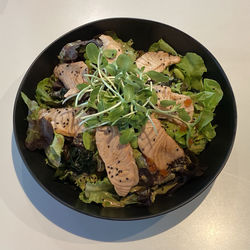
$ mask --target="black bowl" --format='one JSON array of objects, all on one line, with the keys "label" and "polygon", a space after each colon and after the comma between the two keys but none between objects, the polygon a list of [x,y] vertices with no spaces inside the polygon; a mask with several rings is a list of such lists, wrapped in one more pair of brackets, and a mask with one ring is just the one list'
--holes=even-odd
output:
[{"label": "black bowl", "polygon": [[[93,22],[77,28],[69,32],[58,39],[50,45],[40,54],[29,68],[22,81],[16,96],[14,111],[14,132],[19,151],[28,169],[37,182],[51,195],[56,199],[65,205],[75,210],[91,216],[108,219],[123,220],[130,220],[147,218],[163,214],[171,211],[187,203],[204,191],[213,181],[220,172],[225,164],[228,158],[232,148],[236,131],[236,123],[237,117],[235,99],[229,82],[222,68],[212,54],[203,46],[193,38],[179,30],[170,26],[157,22],[145,20],[129,18],[113,18]],[[215,124],[218,124],[217,135],[213,141],[208,144],[204,152],[199,157],[201,165],[208,168],[204,175],[187,183],[183,187],[176,191],[172,197],[159,197],[153,205],[149,207],[140,207],[132,206],[118,209],[114,208],[103,208],[95,204],[85,204],[78,199],[78,193],[72,185],[56,182],[53,176],[55,170],[45,165],[44,156],[43,151],[38,151],[32,152],[26,149],[24,144],[27,126],[26,115],[27,117],[27,109],[20,95],[21,90],[33,99],[37,83],[44,78],[52,74],[54,68],[58,62],[57,56],[60,50],[66,43],[80,39],[87,40],[107,30],[112,30],[116,32],[120,38],[126,41],[132,38],[136,49],[142,49],[147,50],[152,43],[162,38],[175,48],[181,54],[188,52],[194,52],[200,55],[204,60],[208,70],[205,76],[217,80],[221,85],[224,95],[222,100],[216,110]]]}]

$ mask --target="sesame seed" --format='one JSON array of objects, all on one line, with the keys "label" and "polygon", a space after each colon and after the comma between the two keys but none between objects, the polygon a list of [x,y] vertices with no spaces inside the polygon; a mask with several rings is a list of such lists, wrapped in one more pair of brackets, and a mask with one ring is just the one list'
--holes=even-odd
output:
[{"label": "sesame seed", "polygon": [[108,145],[108,148],[110,148],[110,145]]},{"label": "sesame seed", "polygon": [[127,178],[126,176],[126,180],[129,180],[128,176]]},{"label": "sesame seed", "polygon": [[122,182],[122,180],[119,180],[119,182]]},{"label": "sesame seed", "polygon": [[157,139],[153,138],[153,142],[154,141]]},{"label": "sesame seed", "polygon": [[69,64],[67,64],[66,67],[69,67]]},{"label": "sesame seed", "polygon": [[111,178],[113,178],[113,175],[111,175]]},{"label": "sesame seed", "polygon": [[119,165],[120,161],[119,159],[117,163],[118,163]]}]

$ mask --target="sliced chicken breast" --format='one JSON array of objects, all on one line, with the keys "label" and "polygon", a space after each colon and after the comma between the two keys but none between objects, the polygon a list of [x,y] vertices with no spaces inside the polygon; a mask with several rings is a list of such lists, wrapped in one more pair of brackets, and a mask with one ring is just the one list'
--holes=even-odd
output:
[{"label": "sliced chicken breast", "polygon": [[146,124],[142,132],[138,138],[138,144],[141,151],[150,162],[153,163],[158,170],[167,170],[171,163],[180,158],[185,156],[183,149],[169,136],[161,126],[160,121],[154,118],[151,118],[157,130],[157,135],[155,132],[152,124],[149,120]]},{"label": "sliced chicken breast", "polygon": [[108,62],[111,63],[116,60],[119,55],[123,53],[122,46],[121,44],[115,41],[112,37],[105,35],[102,34],[99,38],[99,40],[100,38],[103,44],[103,49],[105,50],[107,49],[112,50],[116,50],[117,52],[116,57],[112,58],[113,59],[108,59]]},{"label": "sliced chicken breast", "polygon": [[57,109],[54,108],[50,109],[43,109],[39,111],[39,119],[43,118],[43,117],[50,122],[53,128],[56,133],[64,135],[64,136],[73,137],[77,136],[79,133],[83,132],[83,126],[79,126],[80,120],[76,118],[76,115],[77,109],[71,108],[59,108]]},{"label": "sliced chicken breast", "polygon": [[[193,115],[194,111],[194,106],[191,98],[190,97],[185,95],[172,92],[170,87],[163,86],[159,85],[154,85],[153,88],[154,88],[156,92],[158,97],[158,101],[157,104],[160,109],[164,110],[171,108],[171,106],[164,108],[166,107],[161,107],[160,102],[164,100],[171,100],[176,101],[176,104],[180,104],[182,109],[183,107],[189,115],[190,116],[190,120],[192,120]],[[164,115],[160,115],[161,118],[164,118]]]},{"label": "sliced chicken breast", "polygon": [[145,67],[144,72],[153,71],[162,72],[166,67],[180,62],[180,57],[171,55],[169,53],[161,51],[157,51],[159,52],[148,52],[144,54],[136,60],[136,64],[138,68],[142,68],[143,66]]},{"label": "sliced chicken breast", "polygon": [[55,76],[61,81],[68,90],[68,92],[63,97],[67,97],[78,92],[77,85],[87,81],[84,78],[84,74],[88,72],[88,68],[86,64],[82,61],[78,61],[80,62],[58,64],[60,65],[55,67],[54,72]]},{"label": "sliced chicken breast", "polygon": [[118,129],[116,127],[112,127],[104,126],[106,127],[101,127],[96,130],[96,143],[98,151],[101,157],[104,162],[108,177],[110,181],[113,185],[118,195],[122,196],[126,196],[129,192],[132,187],[138,184],[139,178],[138,173],[138,169],[133,156],[133,152],[130,144],[123,145],[119,143],[120,138]]}]

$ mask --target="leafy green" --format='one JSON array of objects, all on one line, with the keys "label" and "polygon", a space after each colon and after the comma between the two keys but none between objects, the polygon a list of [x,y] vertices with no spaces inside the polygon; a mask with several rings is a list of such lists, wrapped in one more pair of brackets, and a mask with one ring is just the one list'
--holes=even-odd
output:
[{"label": "leafy green", "polygon": [[170,100],[162,100],[161,102],[160,100],[160,105],[163,107],[167,107],[172,105],[176,105],[176,101]]},{"label": "leafy green", "polygon": [[129,85],[125,85],[123,89],[124,95],[124,99],[128,102],[130,102],[134,100],[135,95],[135,91],[133,87],[134,86]]},{"label": "leafy green", "polygon": [[213,119],[214,114],[213,113],[212,111],[208,110],[207,111],[206,109],[202,111],[199,116],[199,122],[197,124],[197,128],[200,130],[209,124]]},{"label": "leafy green", "polygon": [[174,68],[173,71],[174,74],[176,78],[177,78],[183,81],[184,80],[184,76],[182,72],[177,68]]},{"label": "leafy green", "polygon": [[88,150],[93,151],[95,148],[94,138],[95,138],[93,134],[88,131],[85,131],[83,134],[83,141],[84,147]]},{"label": "leafy green", "polygon": [[137,195],[130,195],[126,197],[121,199],[119,202],[118,198],[119,197],[115,194],[113,186],[108,179],[109,178],[104,178],[103,181],[99,180],[95,183],[93,183],[87,182],[85,186],[85,190],[79,194],[79,199],[86,203],[92,203],[90,202],[100,203],[105,207],[124,207],[125,205],[137,203]]},{"label": "leafy green", "polygon": [[204,150],[207,143],[207,140],[205,136],[201,134],[197,134],[196,136],[192,137],[191,142],[189,146],[189,150],[195,153],[196,154],[198,154]]},{"label": "leafy green", "polygon": [[169,77],[166,75],[162,73],[154,71],[150,71],[146,73],[153,81],[158,82],[167,82],[169,81]]},{"label": "leafy green", "polygon": [[113,64],[108,64],[106,67],[107,73],[112,76],[116,76],[117,74],[117,70],[115,65]]},{"label": "leafy green", "polygon": [[89,86],[89,84],[83,83],[81,84],[79,84],[76,86],[79,91],[80,89],[80,91],[84,89]]},{"label": "leafy green", "polygon": [[30,150],[41,149],[45,148],[52,143],[53,137],[53,129],[51,125],[45,118],[39,119],[39,113],[40,108],[37,103],[37,102],[31,100],[22,92],[21,91],[21,95],[29,110],[29,113],[27,117],[27,120],[29,124],[28,126],[26,140],[25,138],[25,143],[26,147]]},{"label": "leafy green", "polygon": [[211,141],[216,135],[215,127],[217,126],[212,126],[212,124],[210,123],[206,125],[206,127],[205,125],[201,131],[201,133],[205,136],[208,141]]},{"label": "leafy green", "polygon": [[117,51],[113,49],[106,49],[108,50],[104,50],[103,53],[103,54],[106,58],[111,59],[116,57]]},{"label": "leafy green", "polygon": [[158,40],[160,41],[154,43],[150,46],[149,51],[155,52],[160,51],[164,51],[170,53],[174,55],[177,55],[177,52],[167,43],[162,39]]},{"label": "leafy green", "polygon": [[188,88],[189,88],[201,91],[203,88],[202,77],[203,73],[207,71],[203,60],[200,56],[195,53],[188,52],[181,60],[177,65],[176,63],[177,68],[180,69],[184,76],[185,76],[184,81]]},{"label": "leafy green", "polygon": [[151,193],[151,198],[150,196],[152,203],[154,203],[156,196],[160,194],[165,194],[179,183],[175,182],[173,183],[169,183],[157,189]]},{"label": "leafy green", "polygon": [[136,164],[138,167],[139,168],[147,168],[147,163],[144,157],[140,151],[136,149],[133,150],[133,155],[136,162]]},{"label": "leafy green", "polygon": [[22,92],[21,91],[21,96],[23,100],[27,106],[29,110],[29,114],[28,118],[30,119],[37,120],[38,118],[38,113],[40,109],[40,108],[37,102],[33,100],[30,100],[27,96],[27,95]]},{"label": "leafy green", "polygon": [[188,130],[186,129],[181,129],[181,127],[179,125],[172,122],[170,122],[166,120],[160,122],[162,123],[162,124],[168,135],[169,135],[178,143],[183,147],[186,147],[186,137]]},{"label": "leafy green", "polygon": [[91,62],[95,64],[97,64],[98,59],[99,51],[98,47],[93,43],[89,43],[86,47],[86,53],[89,60]]},{"label": "leafy green", "polygon": [[122,144],[126,144],[132,141],[135,137],[135,133],[133,128],[126,128],[128,129],[121,130],[120,133],[120,143]]},{"label": "leafy green", "polygon": [[222,91],[220,86],[217,81],[210,79],[206,79],[208,78],[204,79],[204,90],[207,91],[212,92],[213,94],[207,101],[205,106],[213,111],[218,104],[222,98],[223,96],[223,91]]},{"label": "leafy green", "polygon": [[171,91],[176,93],[181,94],[181,90],[183,83],[184,82],[180,82],[175,84],[174,82],[171,87]]},{"label": "leafy green", "polygon": [[133,60],[128,55],[122,54],[120,55],[119,55],[116,61],[116,63],[118,67],[121,71],[125,72],[130,70],[134,64]]},{"label": "leafy green", "polygon": [[62,103],[62,100],[57,99],[53,97],[52,98],[53,90],[53,86],[52,81],[54,81],[50,78],[45,78],[37,84],[36,93],[36,95],[35,96],[37,101],[40,106],[46,108],[50,106],[52,107],[56,107]]},{"label": "leafy green", "polygon": [[52,165],[52,166],[56,168],[60,167],[61,163],[61,154],[63,149],[64,143],[64,136],[56,133],[55,132],[54,137],[52,144],[45,149],[45,153],[49,161]]},{"label": "leafy green", "polygon": [[182,108],[178,109],[178,115],[183,121],[187,122],[191,119],[188,113],[184,108]]}]

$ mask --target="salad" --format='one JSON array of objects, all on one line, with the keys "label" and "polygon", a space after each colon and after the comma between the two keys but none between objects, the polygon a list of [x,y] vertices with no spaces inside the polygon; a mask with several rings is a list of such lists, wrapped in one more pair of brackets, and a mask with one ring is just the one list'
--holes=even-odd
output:
[{"label": "salad", "polygon": [[155,200],[157,195],[171,195],[178,188],[192,178],[198,177],[204,172],[199,164],[197,156],[216,135],[215,126],[212,122],[215,115],[215,108],[223,97],[223,93],[219,84],[213,79],[204,78],[203,75],[207,70],[203,60],[200,56],[192,52],[181,55],[162,39],[152,44],[147,51],[136,50],[132,47],[133,43],[132,39],[126,42],[120,40],[114,32],[107,32],[87,41],[79,40],[66,44],[61,50],[58,56],[59,62],[52,74],[39,82],[36,88],[35,96],[31,99],[24,93],[20,93],[29,110],[27,118],[28,124],[25,146],[30,150],[44,150],[46,164],[55,169],[55,175],[58,181],[69,182],[78,187],[79,198],[82,202],[89,203],[93,202],[106,207],[123,207],[130,204],[145,205],[151,205]]}]

